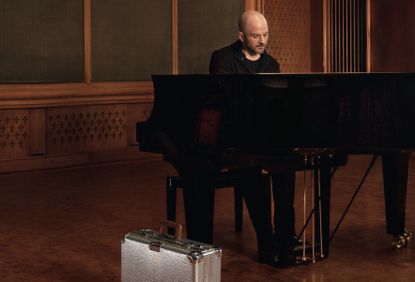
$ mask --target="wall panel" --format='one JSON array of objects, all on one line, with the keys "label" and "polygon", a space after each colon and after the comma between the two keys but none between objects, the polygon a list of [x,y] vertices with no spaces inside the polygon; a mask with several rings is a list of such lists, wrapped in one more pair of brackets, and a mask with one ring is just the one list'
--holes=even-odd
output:
[{"label": "wall panel", "polygon": [[264,4],[264,13],[268,21],[270,30],[270,36],[268,44],[268,52],[272,55],[280,62],[281,72],[311,72],[311,7],[310,0],[266,0]]},{"label": "wall panel", "polygon": [[60,1],[52,0],[0,0],[0,83],[57,82],[78,82],[84,80],[84,65],[83,0]]},{"label": "wall panel", "polygon": [[407,71],[411,72],[415,71],[415,29],[413,28],[415,24],[415,1],[404,1],[384,0],[380,1],[372,0],[370,13],[371,23],[371,33],[370,37],[371,43],[371,71],[377,72],[382,71]]},{"label": "wall panel", "polygon": [[92,81],[98,82],[107,81],[129,81],[150,80],[150,75],[154,73],[172,73],[171,47],[172,46],[171,25],[172,18],[171,1],[161,0],[142,0],[138,1],[118,0],[91,0],[91,57]]},{"label": "wall panel", "polygon": [[179,0],[179,73],[185,74],[194,73],[208,73],[208,67],[211,53],[215,50],[230,44],[237,40],[238,36],[238,22],[239,16],[244,10],[245,0],[229,0],[225,1],[221,0],[212,0],[208,1],[200,0]]},{"label": "wall panel", "polygon": [[0,159],[8,159],[21,158],[29,156],[29,110],[5,110],[0,112]]},{"label": "wall panel", "polygon": [[54,154],[64,154],[120,148],[127,146],[127,111],[125,105],[116,105],[104,106],[73,107],[61,108],[51,108],[47,110],[47,153],[51,155]]},{"label": "wall panel", "polygon": [[[173,56],[182,73],[207,73],[210,54],[215,50],[233,42],[238,36],[238,17],[243,10],[246,0],[213,1],[191,0],[72,0],[68,1],[48,0],[0,0],[0,161],[0,172],[47,168],[137,158],[148,158],[148,154],[139,152],[136,146],[135,124],[139,121],[145,121],[151,113],[153,92],[150,75],[154,73],[173,73]],[[173,9],[174,2],[180,6]]]}]

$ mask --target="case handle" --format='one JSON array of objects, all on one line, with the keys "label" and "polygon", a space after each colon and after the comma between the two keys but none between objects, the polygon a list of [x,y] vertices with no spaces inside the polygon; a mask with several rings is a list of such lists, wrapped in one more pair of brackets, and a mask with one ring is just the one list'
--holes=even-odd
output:
[{"label": "case handle", "polygon": [[181,240],[182,234],[182,225],[173,221],[163,220],[161,221],[160,222],[160,228],[159,232],[162,233],[163,233],[163,227],[170,227],[175,229],[175,232],[177,240]]}]

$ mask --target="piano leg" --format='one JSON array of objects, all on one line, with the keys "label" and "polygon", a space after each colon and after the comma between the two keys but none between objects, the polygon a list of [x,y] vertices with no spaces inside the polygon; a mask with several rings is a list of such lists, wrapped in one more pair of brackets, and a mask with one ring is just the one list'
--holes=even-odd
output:
[{"label": "piano leg", "polygon": [[410,233],[405,230],[406,197],[407,191],[408,165],[410,153],[408,152],[394,151],[382,154],[383,177],[384,181],[385,206],[386,214],[386,225],[387,233],[393,235],[395,239],[394,245],[398,248],[405,246],[410,237]]},{"label": "piano leg", "polygon": [[[183,193],[187,238],[192,240],[210,244],[212,244],[213,238],[214,199],[215,197],[215,192],[213,188],[213,182],[218,172],[207,165],[202,169],[178,169],[180,175],[183,180]],[[193,164],[196,168],[197,164],[193,163]]]}]

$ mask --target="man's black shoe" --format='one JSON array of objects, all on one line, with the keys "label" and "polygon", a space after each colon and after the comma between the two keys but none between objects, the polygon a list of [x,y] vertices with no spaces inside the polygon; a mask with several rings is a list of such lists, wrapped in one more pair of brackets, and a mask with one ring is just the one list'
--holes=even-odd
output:
[{"label": "man's black shoe", "polygon": [[[293,235],[292,238],[291,242],[294,254],[297,256],[302,256],[303,254],[303,252],[304,246],[305,245],[306,253],[311,253],[311,251],[312,247],[310,242],[308,241],[304,244],[303,245],[303,240],[302,240],[295,235]],[[279,250],[277,242],[275,240],[275,248],[277,254]],[[319,243],[317,243],[315,247],[316,249],[319,248]]]},{"label": "man's black shoe", "polygon": [[258,262],[262,264],[268,264],[274,266],[278,264],[278,256],[274,253],[260,253],[258,256]]},{"label": "man's black shoe", "polygon": [[[291,246],[295,246],[294,247],[298,246],[302,246],[303,245],[303,241],[295,235],[294,234],[291,238],[290,242]],[[277,250],[278,250],[278,241],[276,237],[274,237],[274,243],[275,241],[274,245]]]},{"label": "man's black shoe", "polygon": [[279,267],[281,268],[293,266],[297,265],[297,261],[295,256],[293,254],[287,257],[279,257],[277,254],[273,253],[260,253],[258,257],[258,262],[262,264],[267,264],[275,267]]}]

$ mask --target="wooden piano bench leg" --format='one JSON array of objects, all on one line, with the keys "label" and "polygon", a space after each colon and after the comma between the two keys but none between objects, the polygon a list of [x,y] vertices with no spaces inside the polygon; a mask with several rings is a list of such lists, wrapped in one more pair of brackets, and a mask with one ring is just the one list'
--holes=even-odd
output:
[{"label": "wooden piano bench leg", "polygon": [[[232,187],[234,188],[234,201],[235,223],[235,232],[242,232],[243,226],[243,197],[242,193],[238,187],[236,177],[222,176],[217,179],[213,189]],[[182,179],[178,176],[168,176],[166,179],[166,200],[167,220],[172,221],[176,221],[177,192],[177,188],[182,188],[183,186]],[[168,228],[168,234],[174,235],[174,228]]]},{"label": "wooden piano bench leg", "polygon": [[237,185],[234,185],[234,202],[235,222],[235,231],[238,232],[242,232],[243,226],[243,197],[241,192]]},{"label": "wooden piano bench leg", "polygon": [[[166,179],[166,202],[167,208],[166,206],[167,214],[167,220],[171,221],[175,221],[176,219],[176,211],[177,191],[178,181],[180,180],[179,177],[173,176],[168,176]],[[174,235],[175,231],[175,229],[170,227],[168,229],[168,234]]]}]

